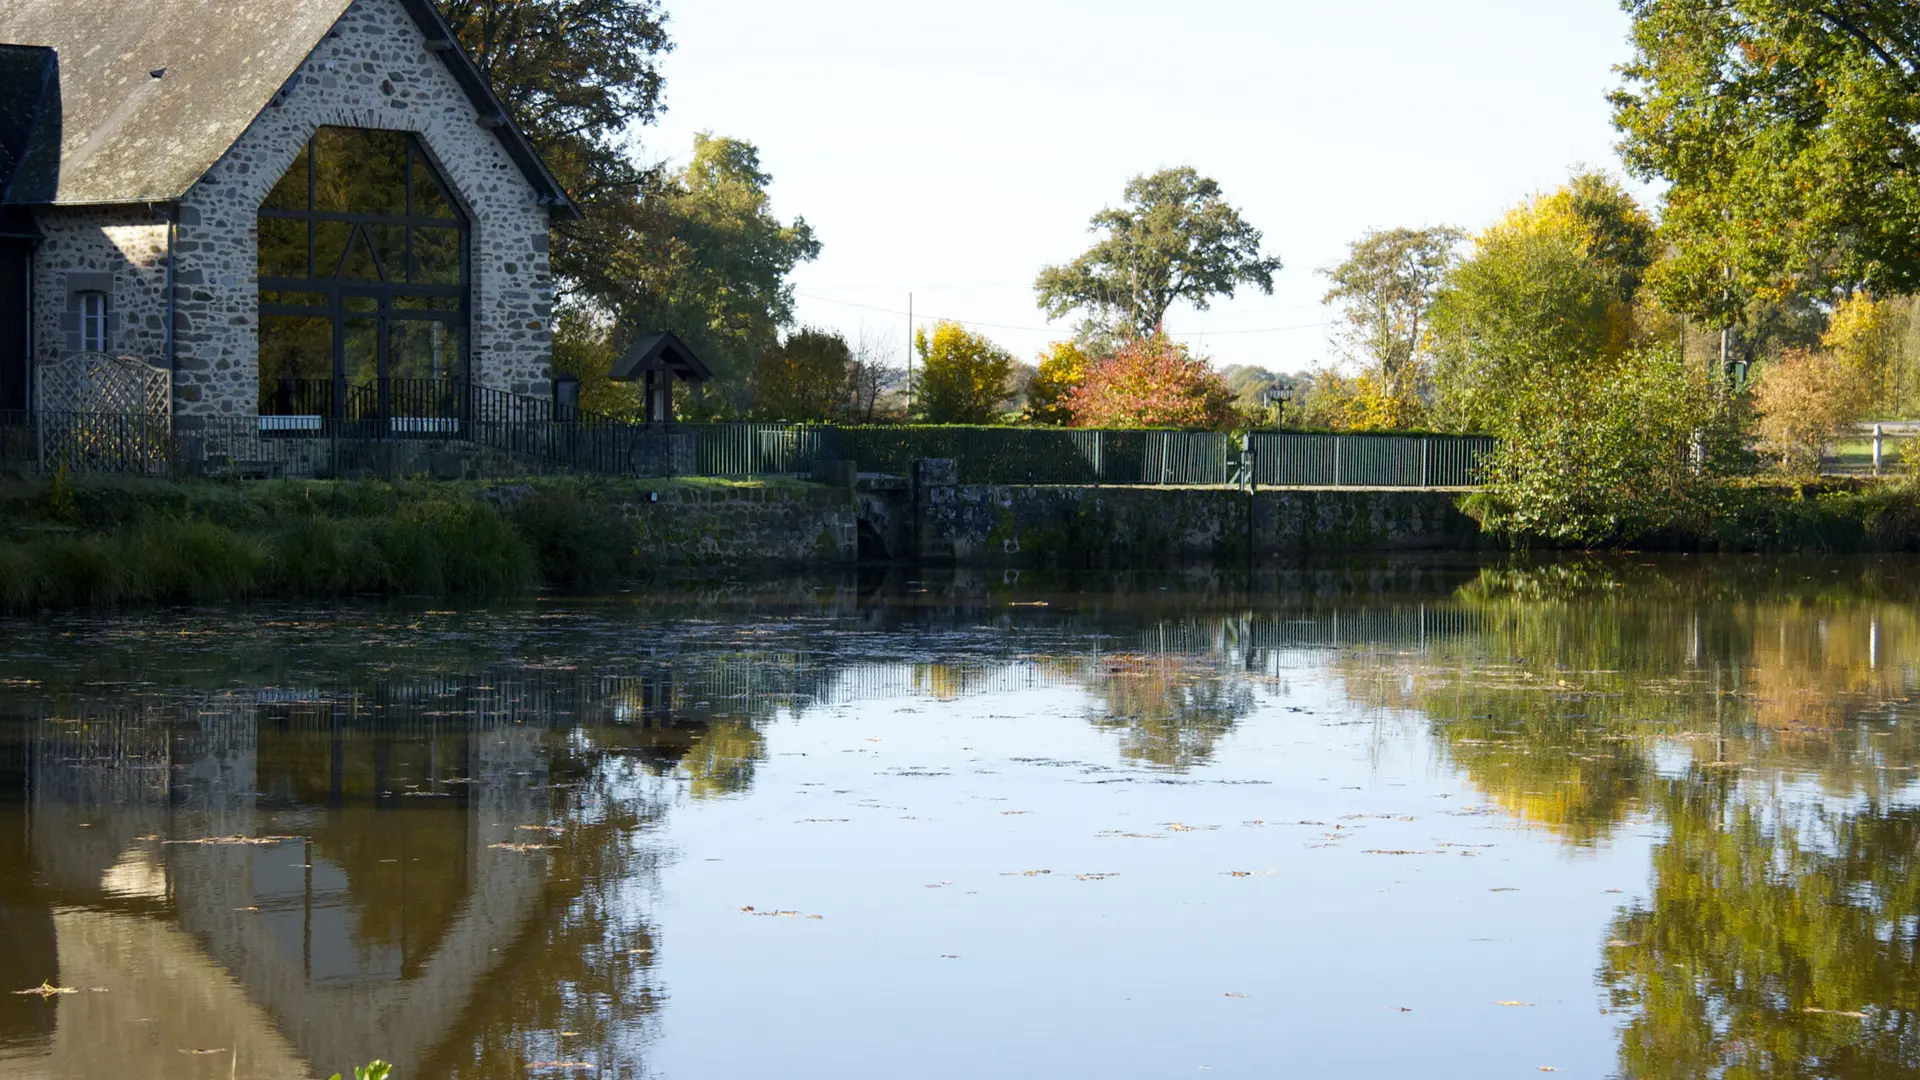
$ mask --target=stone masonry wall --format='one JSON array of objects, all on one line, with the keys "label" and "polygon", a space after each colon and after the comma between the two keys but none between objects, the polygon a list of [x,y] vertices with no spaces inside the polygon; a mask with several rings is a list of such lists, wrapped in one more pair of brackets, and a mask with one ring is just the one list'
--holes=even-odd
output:
[{"label": "stone masonry wall", "polygon": [[33,337],[36,369],[81,349],[77,293],[95,290],[107,294],[107,353],[130,355],[156,366],[165,366],[166,263],[167,224],[162,216],[134,208],[41,208],[35,217],[45,236],[34,255]]},{"label": "stone masonry wall", "polygon": [[892,532],[915,536],[920,559],[986,566],[1127,569],[1167,568],[1206,564],[1256,567],[1293,556],[1474,549],[1485,545],[1476,523],[1455,507],[1456,494],[1439,491],[1385,490],[1265,490],[1250,498],[1245,492],[1219,488],[1113,488],[956,485],[943,491],[920,488],[900,496],[911,501],[912,525]]},{"label": "stone masonry wall", "polygon": [[854,562],[857,551],[857,512],[852,494],[844,488],[666,488],[658,491],[658,502],[626,502],[619,509],[633,524],[639,564],[662,570],[713,568],[744,570]]},{"label": "stone masonry wall", "polygon": [[518,393],[544,395],[549,387],[553,290],[548,258],[548,213],[495,134],[479,125],[475,108],[397,0],[355,0],[274,101],[183,199],[177,244],[176,410],[184,414],[251,415],[257,404],[257,208],[315,130],[324,124],[415,132],[437,164],[472,223],[470,375],[477,383]]}]

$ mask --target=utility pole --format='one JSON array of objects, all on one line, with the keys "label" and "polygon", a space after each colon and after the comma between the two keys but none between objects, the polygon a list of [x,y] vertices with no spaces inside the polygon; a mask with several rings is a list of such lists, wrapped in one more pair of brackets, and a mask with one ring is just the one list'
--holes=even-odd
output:
[{"label": "utility pole", "polygon": [[911,421],[911,409],[913,397],[913,387],[912,380],[914,345],[913,295],[910,291],[907,304],[907,340],[906,363],[907,381],[906,392],[907,420]]}]

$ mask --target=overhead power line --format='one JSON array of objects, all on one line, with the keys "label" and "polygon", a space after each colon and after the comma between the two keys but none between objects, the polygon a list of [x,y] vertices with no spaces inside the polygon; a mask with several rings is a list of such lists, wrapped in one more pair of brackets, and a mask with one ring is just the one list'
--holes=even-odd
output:
[{"label": "overhead power line", "polygon": [[[1002,324],[935,314],[918,314],[905,310],[841,300],[808,293],[795,293],[802,298],[880,313],[905,316],[919,320],[939,322],[952,322],[975,327],[1038,333],[1060,333],[1060,327],[1043,327]],[[1261,328],[1212,331],[1170,332],[1168,336],[1195,338],[1287,332],[1323,328],[1332,324],[1325,321]]]}]

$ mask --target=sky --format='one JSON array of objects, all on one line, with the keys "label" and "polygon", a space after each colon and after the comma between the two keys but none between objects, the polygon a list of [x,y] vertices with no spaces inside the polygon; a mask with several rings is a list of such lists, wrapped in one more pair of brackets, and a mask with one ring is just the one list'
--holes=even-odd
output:
[{"label": "sky", "polygon": [[804,217],[824,245],[820,258],[794,272],[799,321],[894,346],[893,363],[904,363],[908,299],[921,326],[941,316],[966,322],[1029,362],[1049,341],[1071,336],[1071,321],[1048,322],[1033,300],[1032,280],[1044,265],[1068,262],[1091,244],[1087,218],[1119,201],[1131,175],[1186,164],[1213,178],[1284,263],[1271,297],[1249,289],[1202,312],[1182,304],[1168,315],[1166,328],[1215,362],[1304,371],[1334,358],[1323,275],[1367,229],[1446,224],[1477,230],[1529,195],[1556,187],[1576,163],[1619,170],[1606,97],[1627,54],[1628,20],[1613,0],[1190,0],[1180,3],[977,0],[957,5],[872,0],[665,0],[675,50],[663,59],[666,113],[639,137],[648,157],[684,161],[696,131],[743,138],[759,146],[776,214]]}]

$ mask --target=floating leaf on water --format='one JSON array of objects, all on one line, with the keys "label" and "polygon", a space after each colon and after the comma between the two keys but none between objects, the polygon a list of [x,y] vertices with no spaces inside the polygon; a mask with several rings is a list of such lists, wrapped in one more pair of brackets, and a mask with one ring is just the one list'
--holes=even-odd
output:
[{"label": "floating leaf on water", "polygon": [[1108,873],[1083,873],[1075,875],[1076,880],[1089,881],[1097,881],[1119,876],[1119,872],[1112,872]]},{"label": "floating leaf on water", "polygon": [[847,823],[851,819],[841,818],[809,818],[805,819],[799,819],[794,823]]},{"label": "floating leaf on water", "polygon": [[1039,869],[1033,870],[1002,872],[999,876],[1018,876],[1029,877],[1047,875],[1051,873],[1051,869]]},{"label": "floating leaf on water", "polygon": [[1809,1006],[1802,1009],[1802,1013],[1837,1016],[1858,1019],[1867,1019],[1868,1015],[1864,1012],[1843,1010],[1827,1009]]},{"label": "floating leaf on water", "polygon": [[220,845],[246,845],[269,846],[303,839],[296,836],[266,836],[250,837],[238,835],[210,837],[186,840],[164,840],[163,844]]},{"label": "floating leaf on water", "polygon": [[1002,816],[1017,816],[1029,814],[1033,812],[1026,810],[1000,811]]},{"label": "floating leaf on water", "polygon": [[1409,1013],[1414,1010],[1408,1007],[1398,1006],[1389,1006],[1386,1011],[1394,1011],[1402,1013]]},{"label": "floating leaf on water", "polygon": [[1533,1007],[1531,1002],[1517,1000],[1500,1000],[1492,1002],[1498,1006],[1509,1007]]},{"label": "floating leaf on water", "polygon": [[780,910],[760,911],[755,906],[749,905],[739,909],[744,913],[758,916],[771,917],[803,918],[817,920],[823,919],[823,916],[815,914],[806,914],[793,910]]},{"label": "floating leaf on water", "polygon": [[40,996],[44,999],[63,994],[73,994],[78,992],[75,988],[55,986],[46,980],[39,986],[12,992],[17,996],[24,995],[35,995]]},{"label": "floating leaf on water", "polygon": [[551,845],[532,843],[514,843],[498,842],[487,845],[493,849],[499,849],[518,852],[528,852],[549,850]]},{"label": "floating leaf on water", "polygon": [[1490,892],[1498,893],[1503,892],[1512,892],[1521,891],[1515,887],[1495,887],[1488,890]]},{"label": "floating leaf on water", "polygon": [[1222,994],[1225,997],[1239,999],[1246,999],[1251,996],[1247,994],[1238,992],[1226,992]]},{"label": "floating leaf on water", "polygon": [[1429,855],[1438,855],[1444,853],[1436,850],[1375,849],[1366,849],[1362,853],[1372,855],[1408,856]]}]

